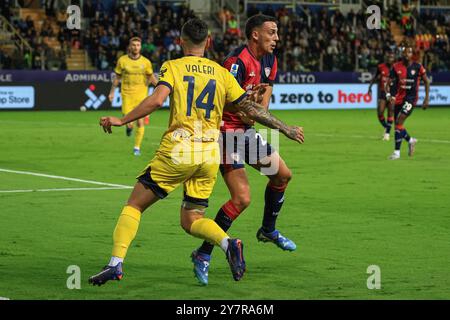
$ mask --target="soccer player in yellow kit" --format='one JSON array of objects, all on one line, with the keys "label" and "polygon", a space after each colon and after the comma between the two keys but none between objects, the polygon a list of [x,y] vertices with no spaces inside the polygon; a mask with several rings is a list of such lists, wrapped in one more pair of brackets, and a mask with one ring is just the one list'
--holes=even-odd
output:
[{"label": "soccer player in yellow kit", "polygon": [[[114,70],[116,76],[113,82],[109,96],[110,101],[113,100],[116,87],[121,83],[122,108],[122,112],[125,116],[140,104],[148,95],[148,87],[149,83],[156,87],[157,80],[154,74],[151,62],[146,58],[141,55],[141,39],[138,37],[134,37],[129,40],[128,54],[120,57]],[[134,155],[139,156],[145,130],[144,119],[137,119],[137,129],[135,134]],[[133,128],[133,122],[127,125],[127,136],[130,136]]]},{"label": "soccer player in yellow kit", "polygon": [[180,218],[182,228],[188,233],[196,237],[201,238],[221,247],[225,253],[235,281],[241,280],[246,268],[241,240],[230,238],[213,220],[203,217],[216,179],[220,161],[218,139],[223,110],[226,103],[232,103],[252,119],[266,126],[279,129],[288,137],[301,143],[304,139],[302,128],[287,125],[274,117],[261,106],[254,102],[255,96],[248,96],[229,71],[212,61],[203,57],[205,49],[210,43],[207,24],[199,19],[191,19],[182,26],[180,43],[185,56],[179,59],[166,61],[161,68],[158,85],[152,95],[144,99],[138,107],[120,119],[115,117],[101,117],[100,124],[106,132],[112,133],[111,127],[124,125],[151,113],[162,105],[166,98],[170,95],[170,114],[168,130],[164,134],[156,154],[144,171],[140,174],[126,205],[122,211],[113,234],[113,247],[111,261],[101,272],[89,278],[89,283],[100,286],[110,280],[119,280],[123,277],[122,264],[128,249],[137,232],[142,213],[155,202],[164,198],[182,183],[184,188],[184,198],[181,205]]}]

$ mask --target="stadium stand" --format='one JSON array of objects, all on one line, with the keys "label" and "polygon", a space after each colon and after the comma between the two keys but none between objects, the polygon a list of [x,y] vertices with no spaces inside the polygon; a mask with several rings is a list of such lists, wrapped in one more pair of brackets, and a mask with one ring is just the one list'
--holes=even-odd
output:
[{"label": "stadium stand", "polygon": [[[313,71],[373,71],[386,50],[395,50],[402,41],[412,41],[419,52],[418,58],[431,71],[450,71],[450,7],[437,9],[446,0],[410,1],[393,1],[382,13],[381,30],[369,30],[366,26],[367,15],[365,8],[370,4],[364,1],[358,10],[348,10],[345,14],[335,5],[302,2],[302,5],[287,5],[282,1],[272,5],[267,1],[246,1],[247,6],[241,1],[238,6],[224,6],[213,12],[212,26],[213,46],[208,55],[220,63],[228,53],[246,40],[242,31],[246,18],[257,13],[262,13],[276,16],[279,21],[280,41],[276,52],[281,70],[306,72]],[[67,17],[64,9],[53,5],[42,8],[13,8],[13,1],[3,1],[1,9],[3,18],[1,25],[5,31],[8,21],[14,30],[2,34],[0,54],[1,68],[63,70],[90,69],[111,70],[120,55],[125,52],[128,39],[132,36],[140,36],[143,40],[143,54],[153,62],[156,70],[166,60],[180,56],[181,49],[177,42],[180,26],[196,14],[182,1],[154,1],[84,0],[82,8],[84,25],[82,31],[66,29],[65,22]],[[17,38],[18,33],[23,40],[20,48],[4,38]],[[383,7],[382,3],[369,2]]]}]

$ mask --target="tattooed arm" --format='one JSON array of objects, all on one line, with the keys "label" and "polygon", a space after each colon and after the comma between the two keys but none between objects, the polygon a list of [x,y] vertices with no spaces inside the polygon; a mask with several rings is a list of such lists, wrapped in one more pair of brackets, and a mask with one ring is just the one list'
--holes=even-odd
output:
[{"label": "tattooed arm", "polygon": [[304,143],[304,137],[303,128],[295,126],[290,126],[275,117],[261,105],[257,103],[247,97],[240,101],[237,105],[238,109],[244,112],[248,117],[261,124],[267,127],[274,129],[278,129],[287,137],[300,143]]}]

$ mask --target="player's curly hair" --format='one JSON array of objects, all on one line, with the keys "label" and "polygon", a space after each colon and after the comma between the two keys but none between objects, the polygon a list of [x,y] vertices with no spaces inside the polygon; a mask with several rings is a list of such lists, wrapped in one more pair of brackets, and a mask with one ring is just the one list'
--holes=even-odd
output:
[{"label": "player's curly hair", "polygon": [[181,33],[181,38],[188,40],[194,44],[198,45],[205,41],[208,35],[208,25],[202,19],[194,18],[189,20],[182,26]]}]

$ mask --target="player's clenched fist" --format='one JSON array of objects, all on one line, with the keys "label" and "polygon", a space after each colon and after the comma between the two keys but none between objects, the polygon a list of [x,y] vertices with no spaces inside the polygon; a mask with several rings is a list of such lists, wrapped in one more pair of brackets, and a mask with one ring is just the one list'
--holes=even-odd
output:
[{"label": "player's clenched fist", "polygon": [[287,137],[291,139],[300,143],[303,143],[304,141],[304,136],[303,127],[291,126],[290,126],[285,134]]},{"label": "player's clenched fist", "polygon": [[102,126],[105,133],[112,133],[111,127],[114,126],[122,126],[122,122],[119,118],[115,117],[101,117],[99,124]]}]

